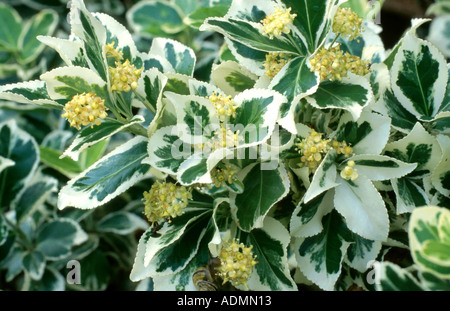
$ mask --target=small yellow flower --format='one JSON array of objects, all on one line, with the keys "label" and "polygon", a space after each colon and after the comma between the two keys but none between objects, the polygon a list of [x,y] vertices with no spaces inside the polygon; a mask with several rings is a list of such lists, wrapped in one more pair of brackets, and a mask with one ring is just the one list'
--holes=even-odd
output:
[{"label": "small yellow flower", "polygon": [[267,54],[266,55],[266,60],[263,64],[266,70],[265,74],[271,78],[272,78],[289,62],[291,58],[286,53],[276,52],[271,52]]},{"label": "small yellow flower", "polygon": [[232,169],[231,165],[226,165],[226,167],[224,168],[215,167],[211,172],[211,176],[214,186],[218,188],[222,186],[226,186],[226,184],[232,184],[234,176],[237,171]]},{"label": "small yellow flower", "polygon": [[222,148],[233,148],[238,146],[240,141],[239,135],[239,131],[234,132],[230,129],[225,127],[224,124],[220,124],[220,128],[214,132],[214,136],[208,141],[202,144],[198,144],[194,146],[195,152],[202,151],[205,153],[209,153]]},{"label": "small yellow flower", "polygon": [[287,10],[276,8],[275,7],[275,11],[267,16],[261,22],[263,26],[262,30],[263,34],[268,35],[271,40],[275,36],[279,36],[283,33],[288,34],[290,33],[289,25],[291,25],[294,19],[298,15],[290,13],[291,9],[292,8],[288,8]]},{"label": "small yellow flower", "polygon": [[362,23],[363,19],[358,17],[359,16],[349,8],[339,8],[334,18],[333,23],[332,29],[334,33],[339,34],[343,37],[349,37],[349,40],[352,40],[356,38],[361,36],[362,28]]},{"label": "small yellow flower", "polygon": [[158,222],[169,217],[169,223],[171,218],[184,214],[184,209],[187,205],[189,199],[192,199],[192,194],[185,186],[178,186],[170,182],[163,182],[155,181],[148,193],[146,190],[143,194],[143,200],[145,208],[144,212],[150,222]]},{"label": "small yellow flower", "polygon": [[134,65],[130,64],[128,59],[123,63],[116,61],[115,63],[116,67],[109,67],[112,80],[111,83],[111,91],[115,91],[119,92],[121,91],[128,92],[137,88],[138,84],[137,82],[141,75],[141,73],[144,68],[137,69]]},{"label": "small yellow flower", "polygon": [[223,279],[223,284],[230,282],[234,286],[244,285],[246,288],[248,279],[254,267],[257,263],[256,258],[257,256],[253,254],[252,250],[253,246],[247,247],[242,243],[239,243],[239,240],[233,239],[232,241],[224,242],[224,245],[221,250],[219,255],[220,265],[217,269],[218,271],[218,276]]},{"label": "small yellow flower", "polygon": [[346,143],[345,141],[343,142],[333,141],[332,144],[333,148],[337,151],[337,154],[342,154],[347,158],[352,155],[353,155],[353,148]]},{"label": "small yellow flower", "polygon": [[346,179],[344,180],[349,180],[353,181],[358,178],[358,176],[357,169],[354,168],[355,164],[355,162],[351,160],[349,162],[348,160],[347,166],[342,170],[340,174],[341,178]]},{"label": "small yellow flower", "polygon": [[106,57],[109,58],[111,57],[116,59],[117,60],[123,60],[123,52],[120,51],[118,47],[116,48],[114,48],[115,42],[113,41],[114,42],[105,45],[105,47]]},{"label": "small yellow flower", "polygon": [[297,146],[297,150],[301,156],[301,161],[298,165],[301,167],[309,167],[311,171],[315,171],[328,151],[331,149],[330,140],[322,139],[323,133],[318,133],[313,128],[309,136],[295,144]]},{"label": "small yellow flower", "polygon": [[231,96],[225,96],[221,94],[218,94],[214,91],[210,97],[209,95],[209,99],[216,109],[218,117],[221,122],[226,122],[231,117],[236,117],[236,109],[239,107],[236,105],[234,105],[234,102]]},{"label": "small yellow flower", "polygon": [[71,101],[67,102],[64,108],[65,113],[61,116],[66,118],[70,122],[70,126],[76,128],[80,131],[81,126],[96,125],[100,125],[101,123],[100,119],[105,119],[107,116],[106,109],[104,103],[104,99],[102,99],[95,94],[91,92],[74,95]]},{"label": "small yellow flower", "polygon": [[362,61],[359,57],[351,55],[348,52],[344,53],[340,48],[340,44],[337,45],[328,49],[322,48],[310,59],[311,67],[311,71],[317,71],[321,80],[328,80],[332,81],[337,80],[341,81],[343,78],[347,77],[349,71],[355,74],[362,76],[370,72],[369,67],[369,61]]}]

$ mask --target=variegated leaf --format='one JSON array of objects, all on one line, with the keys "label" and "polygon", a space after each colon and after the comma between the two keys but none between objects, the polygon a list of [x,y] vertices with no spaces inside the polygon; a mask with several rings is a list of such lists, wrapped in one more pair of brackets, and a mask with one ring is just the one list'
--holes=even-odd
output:
[{"label": "variegated leaf", "polygon": [[351,145],[355,154],[371,154],[375,155],[380,154],[386,145],[389,138],[390,130],[390,118],[371,112],[364,111],[356,122],[347,114],[341,117],[337,130],[332,136],[338,141],[344,141],[348,144]]},{"label": "variegated leaf", "polygon": [[96,229],[100,232],[111,232],[117,234],[124,235],[132,233],[138,230],[145,230],[149,227],[148,222],[141,217],[129,212],[122,211],[118,211],[109,214],[101,219],[96,225]]},{"label": "variegated leaf", "polygon": [[61,189],[58,199],[58,208],[62,209],[68,206],[72,206],[83,209],[88,209],[96,207],[105,203],[122,193],[146,176],[150,168],[148,165],[140,163],[147,155],[147,140],[142,137],[136,137],[126,143],[118,147],[113,151],[95,163],[90,167],[72,180],[65,186]]},{"label": "variegated leaf", "polygon": [[336,181],[337,171],[335,160],[338,154],[333,150],[328,152],[315,172],[310,185],[305,194],[303,199],[306,204],[316,197],[324,192],[333,188],[339,185]]},{"label": "variegated leaf", "polygon": [[175,73],[184,74],[182,75],[192,76],[193,74],[196,63],[196,55],[192,49],[174,40],[163,38],[155,38],[152,42],[151,48],[149,52],[150,55],[160,55],[164,57],[171,65]]},{"label": "variegated leaf", "polygon": [[126,18],[129,25],[136,33],[144,33],[154,37],[162,36],[165,37],[175,34],[181,31],[186,27],[183,23],[182,15],[183,15],[178,6],[170,2],[160,1],[145,1],[136,4],[127,11]]},{"label": "variegated leaf", "polygon": [[335,284],[341,273],[342,265],[346,253],[352,239],[351,232],[347,229],[341,216],[335,211],[324,216],[322,220],[323,231],[316,235],[310,237],[296,239],[294,246],[295,254],[299,268],[308,279],[316,284],[321,288],[325,290],[334,290]]},{"label": "variegated leaf", "polygon": [[59,18],[55,11],[47,9],[47,10],[44,9],[34,16],[25,24],[19,39],[18,45],[20,53],[21,62],[28,63],[36,59],[41,52],[43,51],[44,47],[37,39],[36,37],[40,35],[51,35],[55,30],[58,24]]},{"label": "variegated leaf", "polygon": [[348,159],[349,161],[352,160],[355,162],[355,168],[358,172],[359,175],[364,175],[369,179],[373,181],[377,181],[403,177],[404,176],[412,172],[416,168],[417,164],[413,163],[407,163],[400,161],[396,159],[381,155],[375,155],[364,154],[360,155],[356,155]]},{"label": "variegated leaf", "polygon": [[236,62],[232,61],[226,61],[218,65],[214,65],[211,73],[211,78],[212,82],[226,94],[234,96],[243,91],[247,89],[251,89],[255,84],[258,77],[250,72],[246,69]]},{"label": "variegated leaf", "polygon": [[408,213],[413,211],[416,207],[420,206],[429,205],[429,200],[425,192],[413,179],[406,177],[402,178],[396,179],[391,179],[391,184],[393,189],[396,196],[396,210],[397,214]]},{"label": "variegated leaf", "polygon": [[349,73],[349,76],[341,81],[337,80],[333,81],[325,81],[320,84],[316,92],[307,97],[306,96],[306,101],[314,107],[321,109],[330,109],[328,108],[342,109],[350,112],[354,120],[357,120],[360,116],[363,110],[363,108],[373,102],[374,96],[369,81],[353,74]]},{"label": "variegated leaf", "polygon": [[391,86],[394,94],[406,110],[418,117],[431,117],[435,115],[442,103],[447,85],[448,75],[447,63],[438,49],[429,43],[418,38],[410,34],[405,37],[399,50],[395,57],[391,70]]},{"label": "variegated leaf", "polygon": [[442,195],[446,197],[450,197],[450,137],[443,135],[438,135],[437,139],[442,150],[442,157],[440,161],[436,166],[431,175],[431,180],[433,185]]},{"label": "variegated leaf", "polygon": [[0,46],[8,50],[12,50],[13,51],[18,49],[18,43],[22,29],[22,19],[18,13],[14,8],[9,5],[5,3],[0,3]]},{"label": "variegated leaf", "polygon": [[302,238],[313,236],[320,233],[323,229],[322,222],[322,218],[333,210],[334,204],[333,205],[334,190],[326,191],[306,203],[303,200],[298,204],[291,217],[290,224],[290,234],[295,237]]},{"label": "variegated leaf", "polygon": [[346,258],[346,262],[353,268],[357,270],[362,273],[366,271],[370,266],[370,262],[376,259],[377,256],[381,249],[382,245],[381,241],[376,241],[370,240],[363,238],[356,234],[352,234],[353,242],[349,247],[347,251]]},{"label": "variegated leaf", "polygon": [[348,228],[360,236],[367,239],[378,241],[386,241],[389,231],[389,218],[385,204],[380,194],[367,177],[363,176],[359,176],[356,180],[352,181],[337,177],[337,181],[340,185],[335,189],[334,204],[337,211],[345,218]]},{"label": "variegated leaf", "polygon": [[176,126],[169,126],[160,129],[149,138],[148,145],[148,151],[149,157],[142,162],[146,163],[157,169],[169,174],[176,174],[180,165],[191,155],[191,146],[183,143],[178,134]]},{"label": "variegated leaf", "polygon": [[433,206],[425,206],[414,210],[411,216],[409,227],[409,234],[411,251],[414,262],[424,270],[434,274],[443,279],[450,280],[450,212],[446,209]]},{"label": "variegated leaf", "polygon": [[0,192],[1,198],[0,206],[8,206],[18,195],[20,191],[24,188],[35,173],[39,163],[39,149],[35,140],[31,135],[19,128],[14,120],[0,123],[0,156],[10,161],[3,161],[4,168],[0,173],[0,180],[2,180]]},{"label": "variegated leaf", "polygon": [[90,68],[96,72],[103,81],[109,81],[109,75],[105,52],[106,37],[106,31],[102,23],[91,14],[86,8],[82,0],[75,0],[71,2],[70,19],[72,33],[79,37],[83,42],[83,51]]},{"label": "variegated leaf", "polygon": [[255,266],[252,273],[249,278],[247,285],[250,290],[265,291],[269,290],[276,291],[285,291],[298,290],[290,274],[288,263],[288,247],[290,240],[289,233],[280,222],[270,217],[266,217],[261,228],[255,229],[248,233],[244,232],[240,232],[240,241],[246,245],[253,245],[253,253],[256,257],[258,262]]},{"label": "variegated leaf", "polygon": [[99,125],[94,128],[87,127],[78,132],[77,136],[74,139],[68,148],[64,152],[62,157],[69,157],[75,161],[79,161],[78,160],[80,153],[92,146],[103,140],[107,139],[115,134],[128,128],[136,124],[144,122],[144,117],[137,115],[132,118],[129,122],[124,124],[120,122],[113,119],[108,119],[104,121]]},{"label": "variegated leaf", "polygon": [[390,157],[409,163],[416,163],[418,164],[415,170],[407,176],[410,177],[417,178],[429,175],[439,162],[442,155],[442,151],[436,138],[427,132],[420,123],[416,123],[411,132],[405,137],[397,141],[387,144],[385,150],[384,154]]},{"label": "variegated leaf", "polygon": [[61,58],[66,64],[68,66],[74,66],[89,67],[84,57],[83,52],[83,45],[80,41],[76,41],[68,39],[65,39],[48,36],[41,36],[43,35],[37,37],[38,40],[49,47],[53,48],[57,52]]},{"label": "variegated leaf", "polygon": [[230,201],[231,209],[240,229],[248,232],[255,228],[263,227],[264,219],[270,208],[288,194],[289,190],[289,181],[286,171],[283,166],[271,170],[264,168],[263,163],[258,164],[245,168],[238,174],[237,178],[242,181],[245,191],[242,193],[230,193]]},{"label": "variegated leaf", "polygon": [[105,106],[110,106],[110,100],[106,82],[93,71],[87,68],[74,66],[68,67],[59,67],[40,76],[41,80],[45,81],[46,88],[50,97],[55,100],[71,100],[74,95],[91,92],[97,96],[105,100]]},{"label": "variegated leaf", "polygon": [[380,281],[376,283],[376,289],[379,291],[420,291],[424,290],[417,280],[412,274],[404,269],[393,263],[387,261],[380,263],[378,270],[379,275],[378,277]]},{"label": "variegated leaf", "polygon": [[13,84],[8,84],[0,86],[0,99],[8,100],[21,103],[41,106],[54,109],[58,109],[62,110],[62,105],[61,105],[50,97],[47,90],[45,81],[33,80],[35,81],[30,81]]}]

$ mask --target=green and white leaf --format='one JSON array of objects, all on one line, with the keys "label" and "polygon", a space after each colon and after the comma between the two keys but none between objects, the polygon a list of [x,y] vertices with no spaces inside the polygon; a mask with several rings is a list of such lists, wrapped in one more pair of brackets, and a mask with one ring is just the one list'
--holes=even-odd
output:
[{"label": "green and white leaf", "polygon": [[202,7],[198,8],[185,17],[184,16],[183,22],[188,25],[197,29],[203,24],[204,20],[210,17],[223,17],[226,13],[228,7],[227,6],[218,4],[213,6],[207,7]]},{"label": "green and white leaf", "polygon": [[2,199],[0,206],[8,206],[26,186],[35,173],[39,163],[39,148],[34,138],[29,134],[18,127],[15,120],[11,120],[0,124],[0,156],[5,159],[14,162],[14,165],[9,166],[12,162],[4,161],[4,168],[0,173],[1,180],[7,181],[0,190],[2,194]]},{"label": "green and white leaf", "polygon": [[152,237],[151,229],[148,229],[142,236],[139,242],[136,258],[130,277],[132,281],[138,281],[147,277],[164,276],[174,274],[184,269],[196,253],[202,238],[206,234],[212,211],[212,209],[198,208],[186,209],[184,214],[173,219],[170,224],[165,223],[159,232],[162,235],[156,237]]},{"label": "green and white leaf", "polygon": [[357,270],[362,273],[366,271],[370,267],[370,263],[376,259],[381,249],[382,245],[382,241],[374,241],[362,238],[356,234],[353,234],[353,238],[354,242],[350,244],[349,248],[348,248],[345,261],[353,268]]},{"label": "green and white leaf", "polygon": [[347,114],[341,117],[339,123],[338,128],[335,133],[333,133],[331,137],[335,137],[337,141],[345,141],[346,143],[351,145],[355,154],[371,154],[376,155],[381,153],[385,147],[390,135],[390,118],[372,112],[364,111],[356,122]]},{"label": "green and white leaf", "polygon": [[109,81],[108,67],[105,54],[105,46],[107,37],[106,30],[100,21],[91,14],[86,8],[82,0],[75,0],[71,2],[70,18],[71,28],[71,32],[83,41],[83,51],[90,68],[96,72],[105,81]]},{"label": "green and white leaf", "polygon": [[74,95],[91,92],[97,96],[105,100],[105,105],[109,107],[109,94],[107,90],[107,85],[105,81],[93,71],[87,68],[75,66],[69,67],[59,67],[40,76],[41,80],[45,81],[48,93],[51,98],[55,100],[71,100]]},{"label": "green and white leaf", "polygon": [[8,100],[25,104],[29,104],[33,105],[42,106],[48,108],[57,109],[62,110],[62,106],[51,98],[48,93],[45,81],[33,80],[35,81],[30,81],[17,83],[13,84],[8,84],[0,86],[0,99]]},{"label": "green and white leaf", "polygon": [[66,64],[68,66],[82,66],[83,61],[85,61],[83,54],[83,45],[80,41],[76,41],[68,39],[39,35],[41,36],[37,36],[37,39],[44,44],[53,49],[58,53],[61,58]]},{"label": "green and white leaf", "polygon": [[405,109],[411,113],[418,117],[433,117],[437,112],[444,98],[446,88],[448,79],[448,72],[446,60],[436,47],[426,41],[419,39],[412,35],[407,35],[397,53],[391,69],[391,87],[394,94]]},{"label": "green and white leaf", "polygon": [[253,88],[259,76],[254,75],[248,70],[236,62],[232,61],[226,61],[216,65],[214,64],[212,69],[211,76],[211,81],[226,94],[229,95],[234,96],[245,90]]},{"label": "green and white leaf", "polygon": [[29,286],[22,288],[22,290],[43,291],[65,291],[65,279],[59,271],[52,267],[47,265],[45,268],[44,273],[41,278],[37,281],[33,280],[28,284],[23,284]]},{"label": "green and white leaf", "polygon": [[411,132],[405,137],[397,141],[387,144],[385,150],[384,154],[393,158],[409,163],[416,163],[418,164],[415,170],[407,176],[417,178],[429,175],[439,163],[442,156],[442,152],[437,139],[426,131],[420,123],[416,123]]},{"label": "green and white leaf", "polygon": [[7,168],[15,165],[15,162],[2,156],[0,156],[0,173]]},{"label": "green and white leaf", "polygon": [[99,160],[86,170],[72,180],[65,186],[61,189],[58,199],[58,208],[62,209],[68,206],[72,206],[83,209],[90,209],[104,204],[125,191],[146,176],[150,168],[148,165],[141,163],[143,159],[147,157],[147,139],[139,136],[134,138],[122,145],[118,147],[107,155]]},{"label": "green and white leaf", "polygon": [[437,131],[441,134],[446,134],[446,135],[450,134],[450,111],[444,111],[446,112],[441,112],[437,114],[433,120],[431,121],[431,125],[433,129],[433,130]]},{"label": "green and white leaf", "polygon": [[299,238],[295,240],[294,248],[298,266],[302,273],[311,281],[324,290],[334,290],[335,284],[341,273],[342,265],[346,253],[351,241],[351,233],[346,227],[341,217],[336,211],[332,212],[324,216],[322,220],[323,231],[320,233],[311,237],[303,238]]},{"label": "green and white leaf", "polygon": [[242,181],[245,191],[241,193],[230,193],[230,199],[231,211],[240,229],[248,232],[255,228],[262,228],[265,217],[271,208],[278,202],[287,195],[290,189],[290,185],[287,173],[283,166],[270,170],[263,167],[263,162],[249,166],[238,173],[237,178]]},{"label": "green and white leaf", "polygon": [[306,100],[312,106],[319,109],[328,109],[332,108],[345,110],[350,112],[354,120],[358,120],[364,108],[365,107],[374,101],[374,96],[369,81],[351,73],[341,81],[336,80],[334,81],[325,81],[320,84],[316,92],[307,97]]},{"label": "green and white leaf", "polygon": [[124,235],[132,233],[137,230],[145,230],[149,227],[148,222],[141,217],[129,212],[122,211],[118,211],[109,214],[101,219],[96,225],[97,230],[101,232],[111,232],[117,234]]},{"label": "green and white leaf", "polygon": [[448,14],[440,16],[436,16],[432,21],[430,25],[429,33],[427,39],[429,41],[432,43],[448,58],[450,57],[450,40],[448,34],[450,30],[450,19]]},{"label": "green and white leaf", "polygon": [[392,179],[391,181],[392,187],[396,196],[396,210],[397,214],[408,213],[412,212],[416,207],[427,205],[430,203],[428,197],[423,189],[411,178],[405,177],[406,178]]},{"label": "green and white leaf", "polygon": [[253,89],[246,90],[234,97],[234,104],[238,106],[236,110],[236,117],[231,117],[229,122],[235,126],[234,130],[239,130],[238,136],[240,143],[238,148],[245,148],[258,145],[266,141],[271,135],[275,128],[279,110],[282,105],[287,102],[287,98],[276,91],[264,89]]},{"label": "green and white leaf", "polygon": [[33,251],[31,252],[26,254],[23,259],[23,267],[24,269],[33,280],[40,280],[43,276],[46,264],[45,262],[45,258],[42,252],[38,251]]},{"label": "green and white leaf", "polygon": [[255,229],[248,233],[241,232],[240,237],[240,241],[247,245],[253,245],[252,251],[257,257],[258,264],[256,264],[251,274],[247,283],[249,290],[264,291],[270,290],[273,291],[288,291],[297,290],[296,285],[290,274],[288,262],[288,246],[290,242],[290,238],[289,233],[281,223],[272,217],[266,217],[261,228]]},{"label": "green and white leaf", "polygon": [[178,134],[177,127],[175,126],[168,126],[160,129],[151,136],[148,142],[148,157],[144,159],[142,163],[146,163],[163,172],[174,175],[177,173],[180,166],[191,154],[191,145],[183,143]]},{"label": "green and white leaf", "polygon": [[164,57],[171,65],[175,73],[184,74],[182,75],[192,76],[195,68],[196,62],[196,55],[192,49],[174,40],[163,38],[155,38],[152,42],[151,48],[149,52],[150,55],[159,55]]},{"label": "green and white leaf", "polygon": [[15,211],[15,215],[17,224],[20,224],[45,202],[49,195],[57,190],[57,180],[51,177],[38,173],[33,178],[27,186],[27,187],[22,190],[15,201],[11,204]]},{"label": "green and white leaf", "polygon": [[386,241],[389,231],[389,218],[385,204],[381,196],[370,180],[365,177],[360,175],[355,181],[347,181],[337,176],[337,182],[341,184],[335,189],[334,204],[337,211],[345,218],[348,228],[355,233],[366,239],[378,241]]},{"label": "green and white leaf", "polygon": [[450,197],[450,137],[443,135],[438,135],[437,138],[438,141],[443,153],[440,161],[437,165],[433,171],[431,175],[431,181],[433,185],[440,193],[446,197]]},{"label": "green and white leaf", "polygon": [[59,218],[59,219],[48,222],[38,231],[36,239],[36,250],[41,251],[47,260],[59,260],[70,254],[72,246],[80,244],[87,240],[88,236],[83,230],[77,222],[68,218]]},{"label": "green and white leaf", "polygon": [[413,163],[407,163],[400,161],[396,159],[381,155],[374,155],[364,154],[362,155],[356,155],[348,159],[349,161],[352,160],[355,162],[355,168],[358,172],[359,175],[364,175],[369,179],[373,181],[377,181],[386,180],[394,178],[400,178],[410,173],[416,168],[417,164]]},{"label": "green and white leaf", "polygon": [[334,204],[333,205],[334,190],[322,192],[322,193],[306,203],[302,200],[297,206],[292,215],[290,222],[290,233],[293,237],[300,238],[310,237],[320,233],[323,229],[322,222],[322,218],[333,210]]},{"label": "green and white leaf", "polygon": [[10,6],[4,3],[0,3],[0,47],[3,47],[4,49],[13,51],[18,49],[18,44],[20,35],[22,31],[22,19],[16,10]]},{"label": "green and white leaf", "polygon": [[378,269],[380,283],[376,283],[376,289],[379,291],[420,291],[424,290],[418,282],[411,273],[401,268],[397,265],[393,263],[385,261],[385,262],[380,263],[379,270]]},{"label": "green and white leaf", "polygon": [[266,59],[266,52],[254,49],[247,46],[237,41],[229,39],[228,37],[224,37],[225,43],[235,60],[240,64],[246,68],[252,73],[258,76],[262,76],[265,72],[264,63]]},{"label": "green and white leaf", "polygon": [[183,22],[183,14],[177,5],[169,2],[157,1],[144,1],[136,4],[127,11],[126,16],[127,21],[131,28],[136,33],[144,33],[154,37],[160,36],[165,37],[176,34],[181,31],[186,27]]},{"label": "green and white leaf", "polygon": [[426,207],[416,208],[412,213],[408,231],[409,235],[411,252],[414,262],[424,270],[432,273],[443,279],[450,280],[450,234],[449,230],[450,220],[450,212],[446,209],[433,206],[424,206]]},{"label": "green and white leaf", "polygon": [[336,181],[337,173],[337,169],[335,161],[337,154],[334,150],[330,150],[326,155],[317,169],[314,174],[310,185],[305,194],[303,200],[304,203],[309,203],[310,201],[324,192],[329,190],[339,185]]},{"label": "green and white leaf", "polygon": [[29,20],[28,20],[24,26],[18,42],[18,48],[20,51],[20,59],[19,61],[25,64],[31,62],[36,59],[43,50],[45,46],[39,41],[36,37],[40,35],[51,35],[55,30],[59,22],[59,18],[56,12],[48,9],[44,9],[35,15]]},{"label": "green and white leaf", "polygon": [[131,126],[144,122],[144,118],[140,115],[136,115],[128,122],[124,124],[120,122],[113,119],[106,119],[99,125],[94,128],[86,127],[79,131],[77,135],[72,142],[68,148],[63,153],[62,157],[69,157],[75,161],[78,161],[80,154],[85,150],[98,143],[99,142],[107,139],[119,132],[125,130]]},{"label": "green and white leaf", "polygon": [[[136,92],[140,94],[146,101],[145,105],[149,110],[155,114],[160,113],[162,109],[162,93],[168,79],[165,75],[155,68],[153,68],[144,71],[141,75]],[[151,121],[156,120],[156,117]]]},{"label": "green and white leaf", "polygon": [[392,127],[401,132],[407,134],[411,131],[417,121],[417,117],[406,110],[395,96],[390,89],[386,89],[380,96],[378,101],[372,107],[373,110],[380,113],[385,116],[389,116],[392,121]]},{"label": "green and white leaf", "polygon": [[207,19],[199,29],[202,31],[215,31],[234,41],[236,41],[249,47],[254,49],[266,52],[288,52],[298,54],[299,52],[295,46],[285,37],[275,37],[272,39],[262,34],[262,24],[260,23],[253,22],[238,18],[226,18],[213,17]]}]

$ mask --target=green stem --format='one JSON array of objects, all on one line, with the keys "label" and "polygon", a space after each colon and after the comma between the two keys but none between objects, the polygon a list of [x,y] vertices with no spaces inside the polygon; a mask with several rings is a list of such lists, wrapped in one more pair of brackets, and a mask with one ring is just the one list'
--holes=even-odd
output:
[{"label": "green stem", "polygon": [[129,131],[137,135],[144,136],[144,137],[148,137],[148,134],[147,129],[146,129],[142,126],[139,124],[134,124],[127,128],[128,130]]},{"label": "green stem", "polygon": [[28,238],[22,229],[17,225],[11,222],[7,217],[3,215],[3,217],[5,220],[8,226],[13,230],[17,237],[19,237],[19,243],[23,244],[28,250],[32,250],[33,249],[33,245],[32,244],[28,239]]}]

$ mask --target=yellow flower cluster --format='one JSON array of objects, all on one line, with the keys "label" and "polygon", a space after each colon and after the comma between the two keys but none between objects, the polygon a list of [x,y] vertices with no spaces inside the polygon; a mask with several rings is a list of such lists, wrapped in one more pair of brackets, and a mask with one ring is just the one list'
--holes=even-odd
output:
[{"label": "yellow flower cluster", "polygon": [[321,162],[324,156],[331,148],[330,143],[330,139],[326,140],[322,138],[323,134],[318,133],[313,128],[309,136],[299,142],[295,144],[297,146],[296,150],[301,154],[301,163],[299,163],[299,167],[309,167],[313,171],[315,171]]},{"label": "yellow flower cluster", "polygon": [[67,102],[64,108],[65,113],[61,116],[66,118],[70,122],[70,126],[80,130],[81,126],[96,125],[100,125],[101,123],[100,119],[105,119],[107,116],[106,109],[104,103],[104,99],[102,99],[95,94],[91,92],[74,95],[71,101]]},{"label": "yellow flower cluster", "polygon": [[337,154],[342,154],[347,158],[352,155],[353,155],[353,148],[346,143],[345,141],[343,142],[339,142],[335,140],[332,142],[332,146],[337,152]]},{"label": "yellow flower cluster", "polygon": [[118,49],[120,48],[114,48],[115,42],[113,41],[112,43],[108,44],[105,45],[105,47],[106,57],[109,58],[111,57],[116,59],[117,60],[123,60],[123,52]]},{"label": "yellow flower cluster", "polygon": [[234,102],[231,96],[225,96],[221,94],[217,94],[216,92],[213,92],[211,96],[209,96],[209,100],[214,106],[216,108],[219,119],[222,122],[226,122],[231,116],[236,117],[236,110],[238,106],[233,104],[235,103]]},{"label": "yellow flower cluster", "polygon": [[363,19],[358,17],[359,16],[349,8],[339,8],[334,18],[333,23],[332,29],[335,34],[339,34],[343,37],[349,37],[349,40],[352,40],[360,36],[362,31],[362,23]]},{"label": "yellow flower cluster", "polygon": [[220,265],[217,269],[218,270],[218,274],[223,280],[223,284],[230,281],[233,286],[246,285],[253,268],[257,264],[256,257],[252,251],[253,246],[247,247],[242,243],[239,243],[239,240],[233,239],[232,242],[226,242],[219,255]]},{"label": "yellow flower cluster", "polygon": [[187,205],[189,199],[192,199],[192,194],[185,186],[178,186],[170,182],[163,182],[155,181],[148,193],[146,190],[143,194],[143,200],[145,208],[144,212],[148,219],[152,223],[168,218],[173,218],[181,215],[184,213],[184,209]]},{"label": "yellow flower cluster", "polygon": [[283,33],[287,34],[291,32],[288,26],[293,23],[294,18],[298,15],[290,13],[291,9],[292,8],[288,8],[287,10],[276,8],[275,7],[275,11],[267,16],[261,22],[263,26],[262,30],[263,34],[268,35],[271,40],[275,36],[279,36]]},{"label": "yellow flower cluster", "polygon": [[218,188],[222,186],[226,186],[226,183],[231,184],[232,184],[234,176],[237,171],[232,169],[231,165],[227,164],[224,169],[219,167],[214,168],[211,172],[211,176],[214,186]]},{"label": "yellow flower cluster", "polygon": [[342,78],[347,77],[349,71],[355,74],[363,76],[370,72],[369,67],[369,61],[362,61],[358,56],[354,56],[346,52],[344,53],[340,48],[340,44],[328,49],[323,48],[316,53],[314,57],[310,59],[311,66],[311,71],[318,71],[321,81],[326,79],[331,81],[338,80],[342,80]]},{"label": "yellow flower cluster", "polygon": [[222,123],[219,129],[214,132],[214,136],[208,141],[206,143],[200,144],[195,145],[195,152],[199,151],[203,151],[205,153],[209,153],[221,148],[233,148],[239,145],[239,131],[235,132],[231,131],[228,127],[228,130]]},{"label": "yellow flower cluster", "polygon": [[357,169],[354,168],[355,164],[355,162],[351,160],[349,160],[346,166],[340,173],[341,178],[348,180],[354,181],[359,176],[357,172]]},{"label": "yellow flower cluster", "polygon": [[288,54],[279,52],[269,52],[271,53],[266,54],[266,60],[263,65],[266,70],[265,74],[271,78],[272,78],[289,62],[291,58],[288,57]]},{"label": "yellow flower cluster", "polygon": [[130,64],[128,59],[123,63],[115,61],[116,67],[109,67],[112,80],[111,83],[111,91],[116,91],[118,92],[123,91],[128,92],[137,88],[138,84],[137,82],[141,75],[141,73],[144,68],[137,69],[134,65]]},{"label": "yellow flower cluster", "polygon": [[347,158],[353,154],[353,148],[344,141],[340,142],[336,140],[324,139],[322,138],[323,134],[319,133],[312,129],[310,135],[304,139],[295,143],[296,149],[301,156],[300,160],[299,167],[308,167],[311,171],[315,171],[327,153],[332,149],[336,150],[337,154],[343,155]]}]

